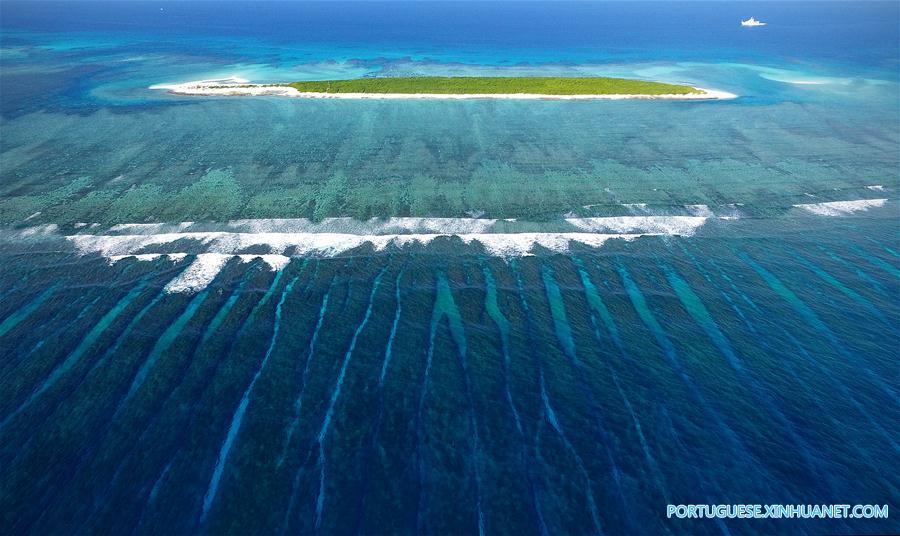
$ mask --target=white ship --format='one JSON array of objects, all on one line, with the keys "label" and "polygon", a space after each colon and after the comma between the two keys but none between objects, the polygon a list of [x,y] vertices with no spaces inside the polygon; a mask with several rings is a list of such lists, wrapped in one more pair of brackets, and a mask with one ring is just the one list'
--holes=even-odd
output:
[{"label": "white ship", "polygon": [[764,22],[762,22],[752,17],[748,18],[750,19],[745,20],[741,20],[741,25],[747,27],[751,27],[764,26],[767,24]]}]

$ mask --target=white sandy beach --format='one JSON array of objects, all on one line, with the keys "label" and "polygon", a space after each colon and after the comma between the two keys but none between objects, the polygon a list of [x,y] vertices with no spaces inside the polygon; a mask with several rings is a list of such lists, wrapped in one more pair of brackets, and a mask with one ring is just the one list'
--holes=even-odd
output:
[{"label": "white sandy beach", "polygon": [[651,100],[724,100],[734,98],[738,95],[723,91],[700,88],[695,88],[699,93],[658,95],[624,94],[568,95],[526,94],[444,94],[420,93],[416,94],[396,93],[338,93],[302,92],[292,87],[275,85],[254,84],[237,76],[223,79],[203,80],[172,84],[160,84],[149,87],[153,90],[164,90],[177,95],[206,96],[277,96],[297,98],[339,99],[412,100],[424,100],[429,99],[452,100],[491,99],[500,100],[632,100],[636,99]]}]

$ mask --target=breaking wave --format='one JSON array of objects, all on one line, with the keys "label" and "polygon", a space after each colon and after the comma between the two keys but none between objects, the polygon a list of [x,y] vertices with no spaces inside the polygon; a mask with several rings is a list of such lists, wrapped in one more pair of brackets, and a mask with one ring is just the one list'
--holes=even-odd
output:
[{"label": "breaking wave", "polygon": [[884,206],[888,199],[863,199],[861,200],[826,202],[810,204],[797,204],[793,206],[821,216],[843,216],[870,209]]},{"label": "breaking wave", "polygon": [[229,261],[236,258],[243,263],[259,259],[273,270],[281,270],[294,257],[316,256],[331,257],[365,246],[381,251],[389,247],[404,247],[414,244],[425,246],[440,238],[456,237],[467,245],[479,244],[488,255],[514,257],[533,255],[536,246],[560,253],[567,252],[573,243],[596,248],[613,239],[629,241],[645,236],[691,236],[711,217],[698,205],[692,212],[696,215],[641,215],[608,217],[568,218],[537,224],[510,219],[466,218],[427,218],[397,217],[362,221],[349,218],[329,218],[316,222],[306,219],[264,219],[234,220],[222,223],[183,222],[179,223],[141,223],[121,224],[89,234],[78,227],[75,234],[66,234],[56,226],[30,227],[19,231],[17,236],[31,240],[53,237],[67,241],[82,255],[99,254],[112,264],[127,258],[143,261],[155,261],[165,258],[173,262],[182,262],[189,254],[193,257],[189,266],[165,286],[166,292],[198,292],[212,282]]}]

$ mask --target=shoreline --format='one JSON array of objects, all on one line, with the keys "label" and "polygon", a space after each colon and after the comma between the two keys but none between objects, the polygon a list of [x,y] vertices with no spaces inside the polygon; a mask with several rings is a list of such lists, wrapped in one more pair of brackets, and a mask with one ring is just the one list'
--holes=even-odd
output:
[{"label": "shoreline", "polygon": [[255,84],[237,77],[221,79],[200,80],[174,84],[157,84],[147,88],[153,90],[164,90],[173,95],[192,96],[232,96],[236,97],[271,96],[294,98],[322,99],[381,100],[482,100],[486,99],[499,100],[686,100],[697,101],[734,99],[738,96],[728,92],[695,87],[700,93],[676,94],[599,94],[561,95],[522,93],[445,94],[437,93],[346,93],[302,92],[290,86],[273,84]]}]

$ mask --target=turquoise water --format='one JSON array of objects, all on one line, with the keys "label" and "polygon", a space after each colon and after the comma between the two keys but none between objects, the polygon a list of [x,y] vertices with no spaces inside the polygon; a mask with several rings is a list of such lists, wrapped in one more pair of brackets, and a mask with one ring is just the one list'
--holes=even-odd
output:
[{"label": "turquoise water", "polygon": [[[900,531],[896,520],[667,520],[666,504],[898,504],[900,345],[900,243],[897,224],[900,181],[900,51],[896,3],[377,3],[1,2],[0,7],[0,456],[0,528],[9,533],[661,533],[879,533]],[[739,95],[720,102],[610,101],[346,101],[174,96],[149,86],[235,75],[259,82],[418,74],[608,75],[687,83]],[[753,15],[769,26],[743,29],[737,20]]]}]

